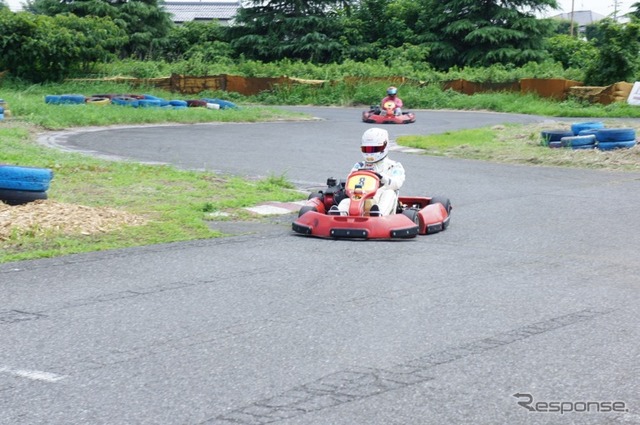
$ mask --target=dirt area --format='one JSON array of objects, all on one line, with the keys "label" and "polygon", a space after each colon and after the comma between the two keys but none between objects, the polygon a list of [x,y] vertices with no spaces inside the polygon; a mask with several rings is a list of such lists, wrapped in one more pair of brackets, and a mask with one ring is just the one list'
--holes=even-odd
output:
[{"label": "dirt area", "polygon": [[126,226],[132,226],[142,225],[147,222],[144,218],[121,211],[108,208],[95,208],[79,205],[67,204],[49,200],[39,200],[27,204],[11,206],[0,201],[0,241],[8,240],[13,236],[24,234],[37,235],[52,233],[77,234],[89,235],[108,232]]}]

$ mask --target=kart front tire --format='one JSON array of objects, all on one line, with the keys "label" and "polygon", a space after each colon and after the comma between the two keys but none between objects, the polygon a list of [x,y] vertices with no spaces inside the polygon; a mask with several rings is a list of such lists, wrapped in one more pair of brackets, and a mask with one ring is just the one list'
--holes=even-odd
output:
[{"label": "kart front tire", "polygon": [[413,208],[409,208],[402,211],[402,214],[406,216],[415,224],[419,226],[420,222],[418,210]]},{"label": "kart front tire", "polygon": [[304,206],[300,208],[298,215],[298,217],[300,217],[310,211],[317,212],[317,208],[312,206]]}]

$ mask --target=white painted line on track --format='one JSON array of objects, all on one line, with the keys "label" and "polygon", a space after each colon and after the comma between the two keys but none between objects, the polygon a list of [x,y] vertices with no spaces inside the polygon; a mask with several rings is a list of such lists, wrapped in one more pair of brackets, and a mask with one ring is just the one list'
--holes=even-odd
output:
[{"label": "white painted line on track", "polygon": [[247,208],[248,210],[258,214],[265,215],[287,214],[292,211],[288,209],[271,205],[259,205],[259,206]]},{"label": "white painted line on track", "polygon": [[245,208],[254,213],[262,215],[276,215],[287,214],[298,211],[307,201],[282,202],[278,202],[275,201],[271,202],[267,202],[253,207]]},{"label": "white painted line on track", "polygon": [[41,381],[53,383],[57,382],[66,378],[66,376],[56,374],[47,372],[33,370],[13,369],[6,367],[0,367],[0,375],[2,373],[28,379],[37,381]]}]

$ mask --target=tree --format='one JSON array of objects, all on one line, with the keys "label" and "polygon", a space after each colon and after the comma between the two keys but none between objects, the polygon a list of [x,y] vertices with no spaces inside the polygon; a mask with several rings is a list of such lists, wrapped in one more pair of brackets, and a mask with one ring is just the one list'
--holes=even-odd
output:
[{"label": "tree", "polygon": [[598,34],[600,38],[595,44],[598,49],[598,54],[592,65],[585,72],[585,84],[599,86],[608,85],[622,81],[635,81],[635,77],[640,69],[640,62],[637,55],[640,50],[640,22],[634,18],[628,24],[620,24],[609,18],[606,18],[598,23]]},{"label": "tree", "polygon": [[232,50],[229,44],[225,39],[225,31],[217,21],[205,22],[191,21],[178,26],[174,26],[167,36],[163,45],[162,50],[156,52],[156,56],[165,60],[172,61],[191,58],[194,54],[199,54],[205,62],[213,62],[217,60],[221,57],[230,57],[232,54]]},{"label": "tree", "polygon": [[324,63],[340,60],[343,45],[338,41],[341,33],[340,6],[346,3],[342,0],[250,0],[250,6],[240,8],[235,18],[236,24],[229,29],[231,44],[234,50],[247,58],[268,61],[277,60],[286,58],[306,60],[317,63]]},{"label": "tree", "polygon": [[80,17],[92,16],[110,18],[124,30],[130,39],[123,47],[120,56],[127,57],[131,56],[143,59],[150,56],[157,46],[168,33],[173,24],[168,13],[159,7],[159,0],[28,0],[26,9],[32,13],[53,16],[63,13],[71,13]]},{"label": "tree", "polygon": [[64,14],[51,17],[22,12],[14,13],[0,9],[0,69],[7,69],[13,76],[34,82],[57,81],[75,74],[88,72],[95,63],[108,60],[126,39],[124,33],[108,18],[98,18],[94,17],[82,18],[69,14]]},{"label": "tree", "polygon": [[562,63],[564,68],[568,68],[585,69],[591,65],[599,50],[590,42],[568,35],[556,35],[546,39],[547,50],[555,61]]},{"label": "tree", "polygon": [[446,70],[453,66],[488,66],[499,63],[520,66],[529,62],[541,62],[547,57],[544,47],[544,38],[551,34],[555,27],[549,19],[536,19],[535,12],[544,10],[548,7],[558,8],[556,0],[512,0],[508,2],[500,0],[420,0],[422,13],[416,25],[416,30],[420,36],[420,40],[428,46],[431,51],[429,59],[436,68]]}]

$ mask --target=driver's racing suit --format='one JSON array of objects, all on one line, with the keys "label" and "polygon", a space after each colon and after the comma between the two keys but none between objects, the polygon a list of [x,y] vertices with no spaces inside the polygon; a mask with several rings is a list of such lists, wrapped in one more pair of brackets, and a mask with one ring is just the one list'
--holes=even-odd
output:
[{"label": "driver's racing suit", "polygon": [[[405,180],[405,173],[402,164],[386,157],[377,162],[371,163],[359,162],[355,164],[350,172],[364,169],[373,171],[381,175],[381,185],[377,192],[373,198],[373,203],[378,205],[381,215],[387,215],[395,213],[398,200],[398,192]],[[350,202],[350,198],[345,198],[339,203],[338,208],[342,215],[347,215],[349,210]]]},{"label": "driver's racing suit", "polygon": [[382,108],[384,108],[385,103],[389,101],[394,102],[395,104],[394,115],[398,116],[403,114],[402,113],[403,101],[396,95],[389,95],[382,99],[381,104]]}]

